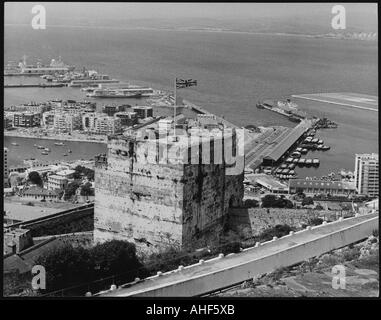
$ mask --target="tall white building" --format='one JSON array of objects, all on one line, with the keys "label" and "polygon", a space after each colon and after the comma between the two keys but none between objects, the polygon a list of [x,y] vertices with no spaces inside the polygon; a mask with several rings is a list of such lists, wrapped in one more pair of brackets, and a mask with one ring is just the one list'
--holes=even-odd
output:
[{"label": "tall white building", "polygon": [[8,169],[8,149],[4,147],[4,159],[3,163],[4,169],[4,181],[8,179],[9,170]]},{"label": "tall white building", "polygon": [[371,154],[356,154],[355,165],[355,185],[358,193],[374,197],[379,195],[379,169],[378,154],[373,153]]}]

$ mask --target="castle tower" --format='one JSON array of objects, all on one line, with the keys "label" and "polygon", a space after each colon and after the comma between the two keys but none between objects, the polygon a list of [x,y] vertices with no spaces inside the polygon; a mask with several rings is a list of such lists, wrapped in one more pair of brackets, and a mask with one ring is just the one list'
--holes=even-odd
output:
[{"label": "castle tower", "polygon": [[241,204],[243,196],[243,170],[233,175],[227,175],[228,165],[225,154],[216,155],[225,142],[224,138],[208,141],[200,139],[193,139],[188,132],[177,136],[167,135],[163,139],[155,129],[148,134],[140,132],[140,136],[119,136],[109,137],[107,161],[103,157],[96,162],[95,177],[95,219],[94,236],[95,242],[117,239],[133,242],[143,252],[156,252],[167,247],[184,248],[191,246],[195,239],[210,236],[219,231],[227,217],[229,207]]}]

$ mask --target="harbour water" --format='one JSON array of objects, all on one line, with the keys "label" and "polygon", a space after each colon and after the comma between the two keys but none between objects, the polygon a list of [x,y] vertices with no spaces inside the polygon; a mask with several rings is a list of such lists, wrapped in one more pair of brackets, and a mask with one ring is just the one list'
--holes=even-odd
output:
[{"label": "harbour water", "polygon": [[[24,160],[34,158],[49,161],[53,161],[57,160],[68,161],[81,159],[86,160],[93,160],[95,154],[104,153],[108,150],[106,144],[96,143],[64,141],[65,146],[56,146],[54,143],[62,141],[31,138],[8,137],[4,137],[4,147],[8,147],[8,162],[10,167],[22,166]],[[39,149],[33,145],[42,146],[51,150],[47,155],[42,155],[43,149]],[[19,145],[12,145],[12,143],[16,143]],[[68,152],[69,148],[72,152]]]},{"label": "harbour water", "polygon": [[[94,69],[118,79],[148,86],[158,89],[172,90],[174,76],[198,79],[198,86],[179,91],[179,95],[194,103],[239,125],[275,125],[294,126],[295,124],[283,117],[266,110],[259,110],[254,106],[258,100],[268,98],[283,98],[294,94],[328,92],[351,92],[378,95],[377,54],[377,42],[349,40],[319,39],[276,35],[234,34],[219,32],[105,29],[99,28],[49,28],[43,32],[35,32],[27,26],[5,26],[5,62],[27,54],[32,61],[38,58],[48,61],[53,57],[62,56],[65,62]],[[378,113],[363,111],[337,106],[327,106],[304,100],[298,100],[299,108],[317,116],[323,115],[339,124],[339,129],[319,131],[319,135],[332,150],[325,152],[315,152],[321,163],[319,169],[302,169],[296,172],[301,176],[320,176],[342,168],[354,170],[354,153],[369,152],[378,152]],[[4,101],[6,105],[57,98],[80,100],[85,99],[85,94],[77,88],[14,88],[5,90]],[[73,157],[86,159],[98,152],[99,144],[72,143]],[[116,101],[97,100],[101,103],[117,103],[140,104],[142,100],[130,99],[115,99]],[[27,147],[21,151],[21,142],[16,156],[9,155],[10,159],[31,157]],[[5,145],[9,144],[10,139],[6,138]],[[62,156],[60,151],[55,157]],[[76,144],[78,152],[74,152]]]}]

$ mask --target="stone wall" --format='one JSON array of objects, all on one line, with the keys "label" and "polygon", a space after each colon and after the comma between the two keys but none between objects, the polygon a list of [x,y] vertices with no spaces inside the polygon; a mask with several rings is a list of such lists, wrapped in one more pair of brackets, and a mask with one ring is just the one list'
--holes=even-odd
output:
[{"label": "stone wall", "polygon": [[73,232],[80,232],[89,231],[93,230],[94,226],[94,209],[95,208],[91,207],[78,210],[74,210],[70,212],[58,215],[56,214],[52,217],[48,216],[29,223],[25,221],[20,224],[20,228],[24,228],[30,230],[33,237],[37,237],[51,235],[61,234]]},{"label": "stone wall", "polygon": [[[332,222],[342,215],[340,211],[313,210],[309,209],[294,209],[266,208],[254,208],[248,209],[234,208],[230,210],[229,219],[229,227],[245,236],[253,236],[258,235],[267,229],[275,226],[276,225],[281,225],[285,224],[299,229],[303,225],[309,225],[312,218],[321,218]],[[343,212],[343,216],[346,217],[353,215],[349,212]]]}]

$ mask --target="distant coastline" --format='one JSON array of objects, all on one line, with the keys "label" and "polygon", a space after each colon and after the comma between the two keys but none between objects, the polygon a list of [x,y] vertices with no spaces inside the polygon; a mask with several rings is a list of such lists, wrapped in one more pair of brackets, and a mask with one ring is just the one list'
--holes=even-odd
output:
[{"label": "distant coastline", "polygon": [[[141,26],[135,27],[131,27],[87,25],[69,25],[55,24],[48,27],[57,28],[67,28],[90,29],[99,29],[122,30],[134,30],[163,31],[186,32],[197,32],[222,33],[256,35],[280,36],[291,37],[299,37],[317,39],[355,40],[368,41],[378,41],[378,35],[376,31],[370,32],[361,32],[363,31],[340,33],[302,33],[267,31],[259,31],[221,28],[199,27],[195,26],[183,27],[147,27]],[[16,27],[20,27],[29,26],[29,24],[17,24],[7,23],[3,26]]]}]

